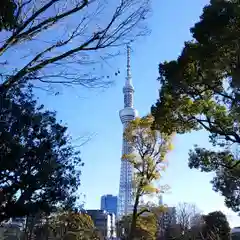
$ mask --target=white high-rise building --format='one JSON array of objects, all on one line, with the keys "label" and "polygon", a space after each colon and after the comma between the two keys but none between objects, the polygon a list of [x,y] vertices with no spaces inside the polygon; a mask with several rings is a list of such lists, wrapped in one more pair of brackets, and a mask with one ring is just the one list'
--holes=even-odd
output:
[{"label": "white high-rise building", "polygon": [[[127,160],[122,160],[121,163],[120,177],[120,181],[117,212],[119,218],[132,212],[133,206],[133,187],[132,183],[133,179],[133,166]],[[124,87],[123,86],[124,102],[124,107],[119,113],[121,121],[123,125],[123,133],[127,126],[130,121],[134,120],[137,115],[137,111],[134,109],[133,102],[134,88],[132,82],[130,67],[130,48],[128,45],[127,50],[127,75]],[[128,143],[123,139],[122,155],[129,154],[132,150]]]},{"label": "white high-rise building", "polygon": [[162,195],[160,195],[158,201],[158,205],[161,206],[163,205],[163,199]]}]

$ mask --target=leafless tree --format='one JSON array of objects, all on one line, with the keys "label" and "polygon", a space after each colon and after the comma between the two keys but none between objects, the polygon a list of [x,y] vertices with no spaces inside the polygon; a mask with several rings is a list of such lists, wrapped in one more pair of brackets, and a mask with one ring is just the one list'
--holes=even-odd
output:
[{"label": "leafless tree", "polygon": [[184,203],[180,203],[177,208],[177,222],[179,226],[180,227],[183,234],[189,229],[190,229],[191,225],[191,219],[199,212],[194,204]]},{"label": "leafless tree", "polygon": [[139,36],[145,35],[147,30],[144,21],[148,14],[149,10],[149,0],[16,0],[17,7],[16,14],[17,23],[13,30],[5,31],[1,31],[0,36],[0,62],[1,66],[0,71],[0,87],[7,89],[24,81],[33,81],[34,84],[41,83],[49,84],[56,83],[67,85],[79,85],[87,87],[99,87],[104,86],[110,82],[108,77],[94,72],[93,64],[101,63],[119,51],[119,47],[128,44],[133,41]]}]

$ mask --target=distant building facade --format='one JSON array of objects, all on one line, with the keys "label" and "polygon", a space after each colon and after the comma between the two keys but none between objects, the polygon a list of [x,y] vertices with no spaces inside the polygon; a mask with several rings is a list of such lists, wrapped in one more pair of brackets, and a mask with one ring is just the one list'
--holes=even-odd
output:
[{"label": "distant building facade", "polygon": [[162,224],[164,225],[162,225],[164,229],[168,228],[171,225],[175,225],[177,222],[176,208],[174,207],[167,207],[165,212],[163,213],[162,218]]},{"label": "distant building facade", "polygon": [[240,227],[236,227],[232,229],[231,232],[231,239],[234,240],[240,240]]},{"label": "distant building facade", "polygon": [[158,230],[158,235],[160,238],[160,239],[165,235],[165,231],[168,229],[174,227],[172,226],[176,226],[177,220],[176,208],[174,207],[170,207],[164,206],[164,211],[159,213],[158,218],[158,227],[157,232]]},{"label": "distant building facade", "polygon": [[191,228],[198,227],[204,224],[204,220],[202,215],[200,214],[195,214],[195,215],[191,217],[190,222]]},{"label": "distant building facade", "polygon": [[18,240],[22,238],[23,237],[23,233],[22,231],[25,225],[26,220],[24,219],[26,218],[11,218],[9,221],[1,223],[0,228],[0,239],[4,239],[8,240],[9,239],[14,240]]},{"label": "distant building facade", "polygon": [[161,194],[158,199],[158,202],[159,206],[163,206],[165,210],[161,215],[160,213],[160,219],[162,223],[162,228],[165,229],[169,227],[171,225],[176,225],[177,221],[177,216],[176,207],[169,207],[163,204],[163,197]]},{"label": "distant building facade", "polygon": [[117,203],[118,199],[117,196],[114,196],[109,194],[107,195],[103,195],[101,198],[101,210],[103,210],[107,211],[107,212],[115,215],[116,217],[117,213]]},{"label": "distant building facade", "polygon": [[158,203],[160,207],[161,206],[163,205],[163,196],[161,194],[158,199]]},{"label": "distant building facade", "polygon": [[[177,223],[177,214],[176,207],[169,207],[165,205],[163,205],[163,201],[161,196],[159,199],[159,205],[157,208],[156,206],[152,207],[148,207],[149,211],[143,213],[141,216],[148,216],[152,213],[156,214],[155,216],[157,217],[158,225],[157,233],[160,238],[164,236],[166,230],[170,228],[171,227],[175,227]],[[138,210],[140,210],[145,208],[147,207],[143,204],[141,205],[140,205]],[[162,207],[162,209],[159,208]]]},{"label": "distant building facade", "polygon": [[101,210],[87,210],[86,212],[92,219],[96,228],[100,231],[105,239],[115,239],[116,237],[116,218],[114,213],[108,213],[107,211]]}]

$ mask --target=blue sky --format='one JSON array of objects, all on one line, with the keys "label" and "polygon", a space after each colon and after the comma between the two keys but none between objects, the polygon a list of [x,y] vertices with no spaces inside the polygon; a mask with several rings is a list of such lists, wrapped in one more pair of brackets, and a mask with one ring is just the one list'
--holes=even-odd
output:
[{"label": "blue sky", "polygon": [[[126,60],[124,56],[120,56],[115,59],[111,63],[112,72],[118,69],[122,72],[115,80],[114,85],[110,88],[103,91],[97,90],[92,91],[84,89],[65,89],[62,95],[55,97],[47,95],[43,98],[47,108],[53,109],[58,112],[58,118],[68,125],[70,134],[75,138],[87,134],[93,134],[92,140],[82,148],[82,159],[85,163],[82,175],[82,184],[79,191],[86,195],[86,203],[84,207],[94,209],[100,207],[100,197],[104,194],[118,194],[120,167],[122,126],[119,117],[118,112],[123,106],[123,100],[122,89],[125,78]],[[132,69],[133,83],[135,87],[135,106],[140,115],[144,115],[150,111],[150,107],[157,100],[159,84],[156,80],[158,76],[158,65],[160,61],[175,59],[179,54],[185,41],[191,38],[189,29],[198,19],[202,11],[202,7],[209,2],[206,0],[152,0],[152,15],[149,20],[149,26],[152,31],[151,35],[144,38],[132,45],[133,50],[132,57]],[[210,182],[212,174],[205,174],[194,170],[190,170],[187,165],[188,151],[196,144],[208,147],[208,139],[206,133],[200,132],[178,136],[174,140],[175,149],[169,156],[169,166],[162,180],[162,184],[168,184],[171,188],[169,192],[163,196],[163,202],[170,205],[175,205],[179,202],[188,202],[195,203],[203,212],[207,212],[217,210],[221,210],[226,213],[232,226],[240,225],[240,219],[232,212],[224,206],[223,198],[216,193],[212,191]]]}]

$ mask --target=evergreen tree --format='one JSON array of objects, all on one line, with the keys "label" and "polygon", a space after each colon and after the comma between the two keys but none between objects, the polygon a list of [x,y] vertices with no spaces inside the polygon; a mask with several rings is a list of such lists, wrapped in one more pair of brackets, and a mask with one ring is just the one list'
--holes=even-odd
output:
[{"label": "evergreen tree", "polygon": [[155,128],[159,129],[163,132],[170,132],[185,133],[194,130],[204,129],[210,134],[210,141],[218,150],[210,150],[196,146],[194,150],[190,152],[189,167],[199,169],[205,172],[215,172],[216,176],[212,181],[214,190],[221,193],[225,198],[226,205],[231,208],[236,212],[240,212],[240,162],[238,154],[234,154],[238,148],[240,143],[240,127],[239,123],[240,117],[240,44],[240,5],[239,1],[233,0],[211,0],[209,5],[205,7],[199,21],[191,30],[193,37],[192,41],[186,42],[181,54],[177,60],[161,63],[159,68],[161,88],[159,98],[157,102],[152,108],[152,113],[155,118]]},{"label": "evergreen tree", "polygon": [[16,22],[15,13],[17,6],[14,0],[1,0],[0,15],[0,31],[4,30],[10,30],[16,27]]},{"label": "evergreen tree", "polygon": [[213,239],[213,236],[217,237],[222,240],[229,240],[230,238],[230,227],[226,217],[221,211],[216,211],[208,214],[203,217],[205,222],[205,224],[203,230],[203,235],[205,236],[206,240],[210,240]]},{"label": "evergreen tree", "polygon": [[0,116],[0,201],[0,222],[11,217],[17,217],[29,215],[39,212],[50,212],[57,206],[73,207],[76,197],[75,193],[79,186],[80,182],[80,168],[83,164],[80,159],[79,152],[75,150],[71,144],[71,139],[67,134],[67,128],[56,121],[56,112],[45,111],[43,105],[39,106],[33,97],[31,85],[27,88],[16,88],[3,95],[1,99]]}]

